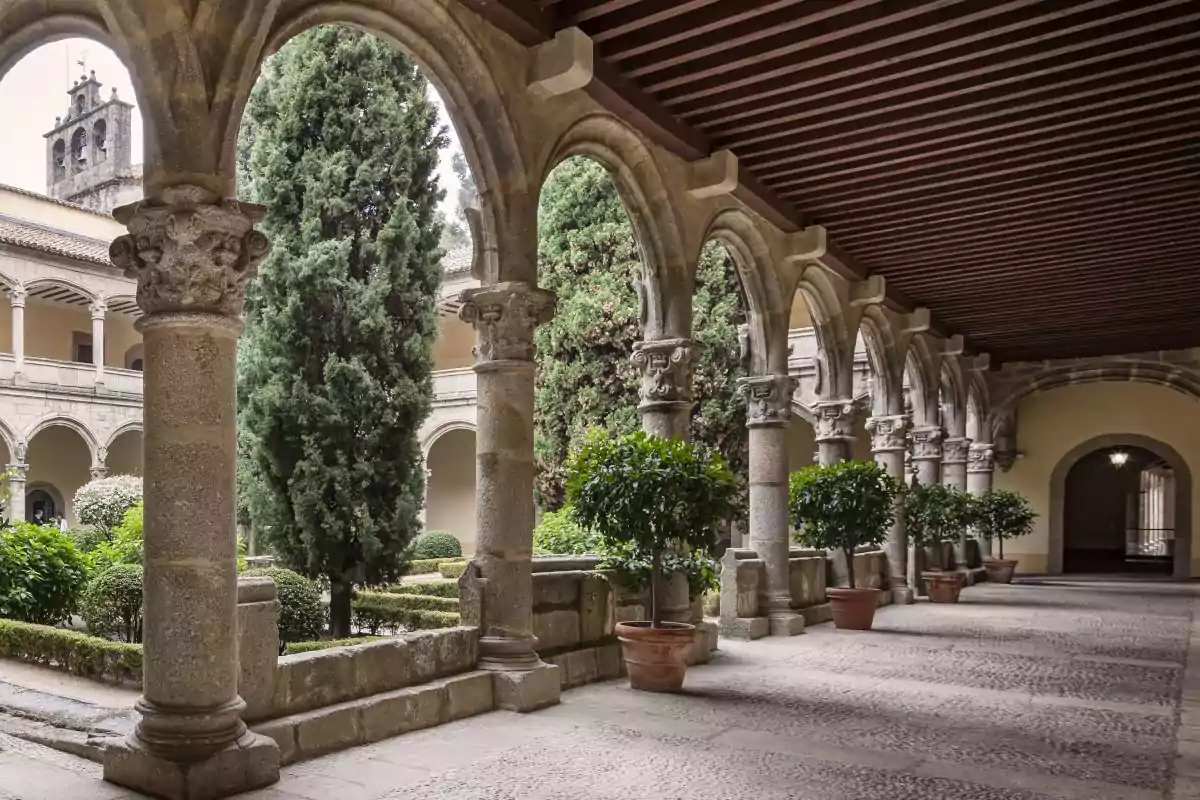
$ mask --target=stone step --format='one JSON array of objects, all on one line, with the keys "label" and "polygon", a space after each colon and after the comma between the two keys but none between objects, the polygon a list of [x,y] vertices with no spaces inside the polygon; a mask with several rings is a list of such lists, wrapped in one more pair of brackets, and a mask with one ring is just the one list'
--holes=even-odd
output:
[{"label": "stone step", "polygon": [[477,670],[401,689],[381,693],[251,725],[252,730],[275,740],[280,747],[282,764],[288,764],[490,711],[495,708],[493,673]]}]

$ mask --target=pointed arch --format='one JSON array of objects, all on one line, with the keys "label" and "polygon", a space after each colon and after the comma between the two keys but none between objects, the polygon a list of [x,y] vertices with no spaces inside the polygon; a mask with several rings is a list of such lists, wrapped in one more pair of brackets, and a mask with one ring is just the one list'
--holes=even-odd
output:
[{"label": "pointed arch", "polygon": [[930,338],[926,333],[914,336],[904,357],[905,375],[909,385],[909,398],[912,405],[913,424],[917,426],[935,426],[940,424],[938,403],[940,384],[938,361],[930,345]]},{"label": "pointed arch", "polygon": [[942,424],[949,437],[961,438],[965,436],[967,408],[967,389],[959,360],[955,358],[942,358],[939,370],[940,404],[942,412]]},{"label": "pointed arch", "polygon": [[871,414],[879,416],[903,414],[903,360],[898,358],[896,339],[891,321],[880,305],[870,305],[864,311],[860,324],[860,329],[866,349],[869,366],[873,374],[873,389],[870,401]]}]

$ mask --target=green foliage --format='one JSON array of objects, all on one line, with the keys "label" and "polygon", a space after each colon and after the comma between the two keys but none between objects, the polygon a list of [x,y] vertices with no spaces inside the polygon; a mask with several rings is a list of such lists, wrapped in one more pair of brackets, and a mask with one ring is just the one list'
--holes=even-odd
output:
[{"label": "green foliage", "polygon": [[86,555],[90,554],[108,540],[105,533],[91,526],[80,526],[68,530],[67,534],[80,552]]},{"label": "green foliage", "polygon": [[438,572],[439,564],[448,559],[438,558],[430,559],[415,559],[409,562],[407,574],[414,575],[418,575],[429,574]]},{"label": "green foliage", "polygon": [[130,475],[118,475],[90,481],[78,489],[74,498],[74,508],[81,524],[91,526],[107,534],[120,523],[128,510],[142,501],[142,478]]},{"label": "green foliage", "polygon": [[979,534],[988,539],[996,539],[999,543],[999,557],[1003,559],[1003,542],[1008,539],[1021,537],[1032,532],[1034,521],[1037,516],[1024,496],[1014,491],[998,489],[990,489],[974,499],[975,513],[974,523]]},{"label": "green foliage", "polygon": [[380,587],[376,591],[394,594],[407,594],[432,596],[457,599],[459,595],[457,580],[436,580],[393,584]]},{"label": "green foliage", "polygon": [[728,517],[736,487],[732,473],[718,452],[704,444],[652,436],[641,431],[617,437],[596,429],[568,462],[567,494],[578,523],[596,532],[624,563],[623,569],[636,576],[636,563],[649,563],[652,592],[652,623],[657,627],[661,622],[657,593],[666,550],[678,545],[685,546],[700,554],[707,553],[713,545],[715,523]]},{"label": "green foliage", "polygon": [[[664,552],[661,559],[661,572],[665,576],[680,572],[684,572],[689,588],[689,597],[694,598],[706,592],[719,589],[719,565],[716,560],[701,552],[693,550],[684,554]],[[603,542],[603,556],[599,565],[601,569],[620,571],[623,582],[630,588],[639,591],[647,587],[652,579],[653,571],[652,560],[645,551],[630,543],[613,543]]]},{"label": "green foliage", "polygon": [[0,657],[13,659],[50,667],[90,679],[140,685],[142,678],[142,649],[140,645],[116,642],[70,630],[47,626],[0,619]]},{"label": "green foliage", "polygon": [[540,522],[533,532],[534,553],[553,555],[569,555],[600,554],[602,550],[602,543],[598,535],[580,526],[573,515],[571,506],[567,505],[556,511],[543,511]]},{"label": "green foliage", "polygon": [[293,642],[285,645],[284,655],[292,655],[335,648],[359,645],[378,640],[385,637],[369,635],[360,636],[337,639],[320,640],[301,642]]},{"label": "green foliage", "polygon": [[142,565],[144,560],[143,505],[140,501],[126,511],[120,522],[111,532],[111,539],[101,543],[89,555],[89,560],[93,573],[98,573],[115,564]]},{"label": "green foliage", "polygon": [[85,589],[80,606],[82,616],[89,632],[94,635],[126,642],[140,643],[142,636],[143,602],[143,570],[139,564],[113,564],[94,576]]},{"label": "green foliage", "polygon": [[68,535],[52,525],[41,526],[19,521],[0,530],[0,617],[46,625],[54,625],[66,621],[77,609],[80,594],[88,575],[87,561]]},{"label": "green foliage", "polygon": [[844,461],[830,465],[812,465],[791,474],[789,481],[789,504],[791,520],[798,540],[807,546],[827,550],[841,550],[847,562],[849,586],[855,586],[853,555],[857,547],[882,544],[894,519],[893,504],[899,490],[898,484],[876,462]]},{"label": "green foliage", "polygon": [[430,531],[417,537],[412,548],[412,556],[416,559],[429,559],[458,558],[462,556],[462,549],[461,544],[453,534],[443,531]]},{"label": "green foliage", "polygon": [[[459,601],[457,597],[443,597],[434,595],[398,592],[378,592],[396,597],[394,603],[395,607],[413,610],[428,610],[458,613],[459,607]],[[369,590],[368,595],[375,594],[375,590]],[[358,592],[360,597],[366,590]]]},{"label": "green foliage", "polygon": [[[579,448],[591,428],[602,425],[617,435],[637,430],[640,374],[631,361],[634,344],[643,339],[636,283],[647,280],[630,220],[605,169],[590,158],[565,159],[549,176],[541,192],[539,211],[539,284],[557,294],[555,316],[535,331],[539,367],[535,395],[537,498],[542,510],[558,510],[565,501],[566,464],[569,453]],[[693,438],[717,448],[739,477],[745,473],[747,438],[745,402],[736,389],[736,380],[746,374],[740,358],[738,327],[747,320],[734,267],[721,245],[714,242],[704,249],[698,267],[693,302],[693,331],[702,347],[694,371]],[[743,493],[743,480],[738,477],[739,499]]]},{"label": "green foliage", "polygon": [[347,27],[325,25],[298,34],[267,61],[248,104],[241,139],[252,151],[242,162],[248,199],[267,205],[263,229],[272,238],[272,250],[246,294],[247,331],[239,349],[239,423],[249,438],[242,446],[249,463],[249,517],[283,562],[312,577],[325,576],[332,586],[331,623],[335,635],[349,633],[349,584],[393,582],[404,573],[408,542],[419,530],[425,482],[417,431],[431,408],[432,344],[437,334],[435,304],[440,285],[438,150],[448,144],[426,81],[408,57],[380,39]]},{"label": "green foliage", "polygon": [[459,614],[455,611],[420,609],[412,607],[413,596],[370,591],[358,591],[352,602],[355,624],[359,630],[373,635],[385,630],[396,631],[430,630],[458,626],[460,619]]},{"label": "green foliage", "polygon": [[270,577],[275,581],[280,605],[279,628],[280,637],[283,642],[292,642],[316,640],[325,629],[325,611],[320,592],[314,582],[291,570],[273,567],[246,571],[245,576]]},{"label": "green foliage", "polygon": [[465,571],[467,562],[464,560],[460,561],[440,561],[438,570],[444,578],[451,579],[458,579]]},{"label": "green foliage", "polygon": [[945,542],[956,542],[964,529],[974,522],[974,505],[970,495],[955,488],[941,484],[923,485],[915,484],[904,493],[904,504],[906,519],[906,528],[911,542],[916,546],[929,547]]}]

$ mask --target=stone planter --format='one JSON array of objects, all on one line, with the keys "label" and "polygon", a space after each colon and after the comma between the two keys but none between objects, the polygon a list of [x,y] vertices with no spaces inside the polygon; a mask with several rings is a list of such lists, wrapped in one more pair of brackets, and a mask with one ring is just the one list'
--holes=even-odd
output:
[{"label": "stone planter", "polygon": [[835,628],[850,630],[869,630],[872,626],[877,604],[877,597],[880,590],[872,588],[856,588],[841,587],[826,589],[831,608]]},{"label": "stone planter", "polygon": [[925,571],[921,576],[927,587],[930,601],[936,603],[958,603],[962,588],[965,584],[966,574],[961,572]]},{"label": "stone planter", "polygon": [[682,688],[687,666],[686,658],[692,647],[696,632],[694,625],[672,622],[663,622],[661,628],[652,628],[649,621],[617,623],[616,628],[632,689],[653,692],[676,692]]},{"label": "stone planter", "polygon": [[1015,569],[1018,561],[1014,559],[1002,559],[989,557],[983,559],[983,565],[987,574],[987,578],[989,582],[1007,584],[1011,583]]}]

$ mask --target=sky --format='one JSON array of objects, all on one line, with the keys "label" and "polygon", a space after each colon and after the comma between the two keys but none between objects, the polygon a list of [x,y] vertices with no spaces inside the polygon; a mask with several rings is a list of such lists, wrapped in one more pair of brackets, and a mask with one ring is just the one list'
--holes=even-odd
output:
[{"label": "sky", "polygon": [[[54,127],[55,117],[64,115],[68,105],[68,88],[81,76],[92,69],[103,86],[101,93],[106,99],[114,86],[123,100],[137,103],[128,72],[113,52],[101,44],[85,39],[68,39],[45,45],[30,53],[13,67],[0,83],[0,110],[6,118],[0,133],[0,182],[43,194],[46,189],[46,142],[42,135]],[[437,101],[442,124],[448,128],[452,147],[442,153],[439,171],[442,187],[447,190],[443,210],[451,219],[457,210],[456,193],[458,182],[450,166],[451,152],[461,150],[457,135],[448,118],[444,104],[431,87],[431,94]],[[142,126],[140,114],[135,111],[133,117],[133,163],[142,163]]]}]

